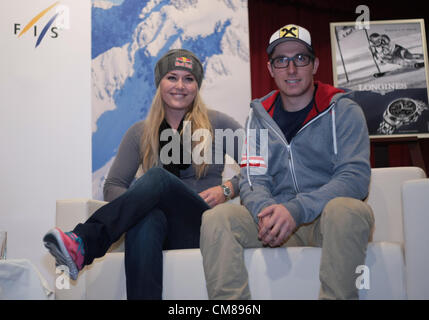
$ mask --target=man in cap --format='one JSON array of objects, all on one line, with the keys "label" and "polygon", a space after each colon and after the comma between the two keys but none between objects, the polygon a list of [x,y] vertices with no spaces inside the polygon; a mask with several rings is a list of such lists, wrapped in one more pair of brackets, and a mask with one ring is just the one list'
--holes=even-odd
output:
[{"label": "man in cap", "polygon": [[268,58],[267,68],[278,88],[262,98],[252,101],[247,122],[247,137],[241,164],[240,194],[242,205],[222,204],[204,213],[200,241],[209,299],[251,299],[247,272],[245,267],[243,249],[262,247],[313,246],[322,248],[319,277],[321,283],[319,299],[358,299],[356,267],[365,263],[367,244],[371,236],[374,220],[371,208],[361,200],[367,196],[371,172],[369,158],[370,151],[368,131],[362,110],[350,97],[353,93],[346,93],[332,86],[312,80],[320,64],[312,45],[310,33],[304,28],[296,25],[288,25],[281,28],[272,35],[267,48]]}]

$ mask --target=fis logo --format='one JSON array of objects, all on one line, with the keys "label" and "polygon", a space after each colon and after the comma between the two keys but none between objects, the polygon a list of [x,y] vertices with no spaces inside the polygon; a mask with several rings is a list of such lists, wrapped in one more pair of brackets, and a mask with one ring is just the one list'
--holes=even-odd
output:
[{"label": "fis logo", "polygon": [[178,67],[184,67],[190,69],[192,69],[192,60],[189,59],[185,57],[178,57],[177,59],[176,57],[175,66]]},{"label": "fis logo", "polygon": [[294,25],[288,25],[286,26],[280,30],[280,38],[287,37],[299,38],[299,32],[298,28]]},{"label": "fis logo", "polygon": [[[48,33],[52,39],[58,38],[60,29],[69,29],[69,11],[67,6],[62,5],[61,6],[59,0],[37,14],[22,28],[21,23],[14,23],[14,34],[19,38],[32,29],[33,36],[38,38],[34,47],[37,48]],[[42,28],[37,23],[41,21],[50,11],[54,14],[48,18],[46,25],[45,23]],[[55,7],[55,11],[53,10]]]}]

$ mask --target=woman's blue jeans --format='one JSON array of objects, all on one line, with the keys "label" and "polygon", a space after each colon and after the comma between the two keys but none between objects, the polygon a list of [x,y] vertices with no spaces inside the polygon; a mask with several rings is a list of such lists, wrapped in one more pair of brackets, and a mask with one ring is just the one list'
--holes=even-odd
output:
[{"label": "woman's blue jeans", "polygon": [[91,264],[95,258],[104,256],[111,245],[120,238],[123,233],[127,231],[125,245],[125,263],[128,299],[162,299],[162,249],[173,249],[198,248],[199,244],[201,220],[202,213],[211,207],[195,192],[174,175],[161,168],[151,168],[140,178],[121,196],[97,210],[84,224],[78,224],[73,231],[83,239],[85,250],[85,265]]}]

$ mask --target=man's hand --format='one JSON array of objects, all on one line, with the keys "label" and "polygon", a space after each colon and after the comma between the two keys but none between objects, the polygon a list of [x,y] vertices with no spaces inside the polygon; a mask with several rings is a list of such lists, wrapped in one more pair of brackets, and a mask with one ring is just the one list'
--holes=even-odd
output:
[{"label": "man's hand", "polygon": [[264,245],[268,245],[271,247],[276,247],[281,245],[290,235],[294,231],[296,227],[296,223],[294,219],[289,212],[283,205],[279,204],[275,204],[267,207],[261,211],[258,215],[259,221],[259,230],[258,237]]}]

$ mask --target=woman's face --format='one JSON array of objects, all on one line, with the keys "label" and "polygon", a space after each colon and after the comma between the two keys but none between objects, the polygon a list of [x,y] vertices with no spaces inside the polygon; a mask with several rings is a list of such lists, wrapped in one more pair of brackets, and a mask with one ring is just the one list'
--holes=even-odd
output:
[{"label": "woman's face", "polygon": [[198,90],[198,86],[197,82],[195,78],[190,72],[182,70],[172,70],[165,75],[160,82],[160,90],[161,96],[165,104],[166,112],[173,111],[181,111],[179,110],[187,111],[191,106],[196,96]]}]

